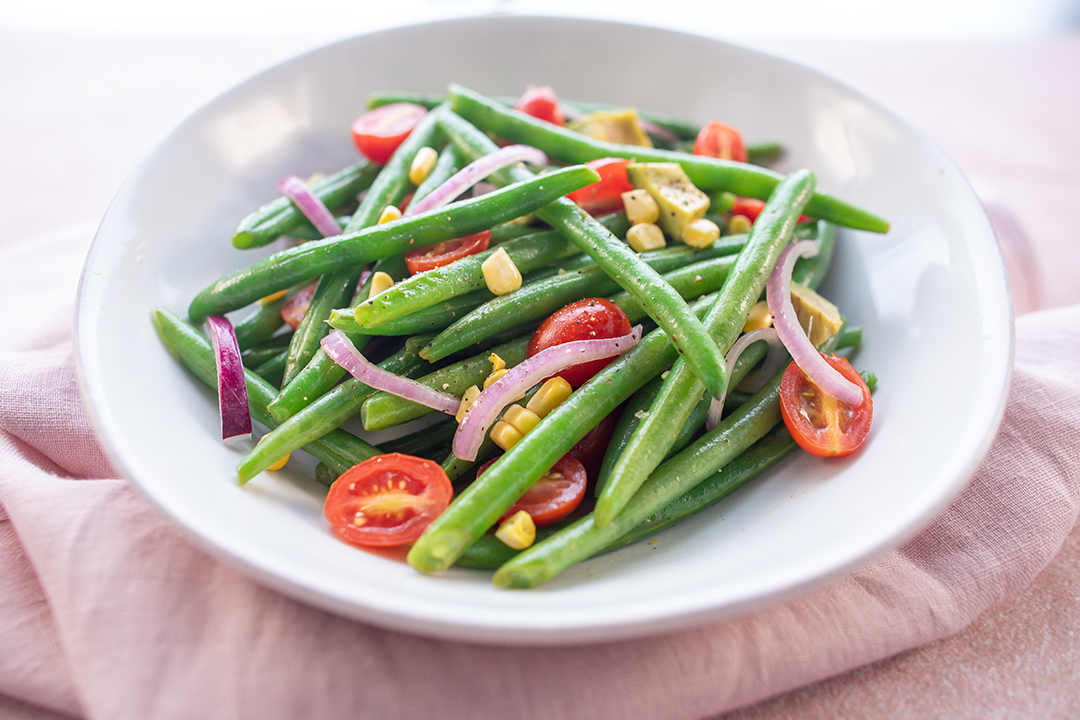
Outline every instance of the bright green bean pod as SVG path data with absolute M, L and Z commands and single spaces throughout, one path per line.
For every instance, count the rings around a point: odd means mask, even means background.
M 213 349 L 208 338 L 166 308 L 155 308 L 152 318 L 159 335 L 172 353 L 202 381 L 213 388 L 217 387 L 217 373 Z M 336 429 L 305 445 L 302 448 L 320 460 L 336 467 L 346 463 L 350 466 L 381 453 L 378 449 L 341 429 Z M 244 370 L 251 412 L 254 419 L 270 428 L 277 424 L 266 410 L 266 405 L 277 393 L 276 389 L 251 371 Z
M 530 145 L 564 162 L 582 163 L 605 157 L 620 157 L 642 162 L 679 162 L 695 186 L 708 193 L 724 190 L 765 200 L 782 179 L 782 175 L 758 166 L 667 150 L 602 142 L 565 128 L 533 118 L 458 85 L 450 85 L 449 95 L 455 112 L 484 130 L 510 141 Z M 808 203 L 806 209 L 807 214 L 852 228 L 880 233 L 888 232 L 889 223 L 878 216 L 829 195 L 817 192 Z
M 726 388 L 727 370 L 723 352 L 709 335 L 702 323 L 676 292 L 625 243 L 613 235 L 587 213 L 567 198 L 560 199 L 536 210 L 536 216 L 570 239 L 593 259 L 604 272 L 637 298 L 653 320 L 666 331 L 672 342 L 712 394 L 718 395 Z M 479 156 L 495 151 L 495 145 L 482 131 L 452 113 L 446 113 L 439 121 L 449 140 L 467 153 Z M 505 182 L 507 177 L 519 181 L 532 173 L 524 167 L 512 167 L 491 176 L 496 185 Z
M 815 179 L 812 173 L 804 170 L 794 172 L 778 185 L 754 225 L 746 247 L 739 256 L 726 284 L 705 319 L 705 325 L 725 353 L 738 338 L 750 310 L 762 293 L 767 278 L 782 251 L 793 235 L 800 214 L 814 191 Z M 649 413 L 637 428 L 613 467 L 603 490 L 596 500 L 595 523 L 601 527 L 607 525 L 629 501 L 636 491 L 667 454 L 675 437 L 667 430 L 672 426 L 681 427 L 706 389 L 688 365 L 680 360 L 669 373 Z M 710 389 L 709 395 L 719 396 Z
M 429 212 L 408 216 L 351 233 L 308 243 L 276 253 L 263 260 L 220 279 L 196 295 L 189 306 L 188 314 L 192 321 L 202 322 L 208 315 L 224 313 L 244 306 L 264 296 L 343 266 L 350 266 L 402 253 L 413 247 L 420 247 L 478 232 L 533 211 L 583 186 L 597 181 L 597 172 L 582 166 L 573 166 L 503 188 L 475 198 L 463 200 Z
M 241 220 L 234 232 L 231 241 L 234 247 L 241 249 L 261 247 L 299 227 L 315 229 L 288 197 L 282 196 L 251 213 Z M 338 210 L 354 199 L 357 194 L 370 186 L 381 168 L 364 158 L 356 163 L 328 176 L 315 180 L 311 185 L 312 192 L 332 211 Z

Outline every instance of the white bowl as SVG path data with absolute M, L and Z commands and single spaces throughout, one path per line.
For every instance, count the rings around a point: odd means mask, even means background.
M 632 25 L 580 20 L 495 16 L 402 27 L 346 40 L 290 60 L 239 85 L 197 112 L 170 134 L 120 190 L 98 232 L 84 271 L 78 305 L 80 379 L 100 437 L 115 465 L 142 494 L 198 545 L 285 594 L 347 616 L 413 633 L 491 643 L 577 643 L 634 636 L 689 626 L 792 596 L 847 572 L 912 536 L 953 498 L 975 471 L 1001 419 L 1011 370 L 1013 317 L 1002 258 L 982 207 L 958 170 L 924 135 L 873 102 L 828 77 L 788 61 L 702 37 Z M 192 296 L 219 276 L 260 256 L 260 251 L 235 251 L 227 240 L 236 220 L 275 195 L 274 184 L 285 175 L 338 169 L 356 157 L 347 130 L 372 90 L 440 92 L 452 81 L 492 95 L 516 95 L 529 84 L 551 84 L 563 98 L 633 105 L 705 122 L 717 118 L 743 129 L 748 141 L 779 140 L 789 149 L 780 169 L 811 168 L 820 187 L 892 221 L 888 235 L 843 231 L 826 292 L 866 334 L 855 364 L 878 375 L 874 426 L 863 450 L 850 460 L 826 462 L 796 456 L 717 506 L 655 537 L 584 563 L 544 586 L 528 591 L 497 590 L 483 571 L 454 570 L 435 576 L 421 575 L 397 559 L 353 549 L 331 536 L 321 513 L 322 490 L 310 478 L 311 463 L 237 487 L 233 472 L 240 455 L 219 442 L 214 394 L 190 376 L 162 347 L 149 321 L 153 306 L 163 305 L 183 314 Z

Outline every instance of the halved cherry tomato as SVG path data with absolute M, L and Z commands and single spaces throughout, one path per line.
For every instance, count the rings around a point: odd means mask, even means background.
M 544 320 L 534 333 L 527 347 L 527 358 L 546 348 L 575 340 L 619 337 L 631 332 L 631 324 L 622 309 L 605 298 L 586 298 L 564 306 Z M 615 359 L 606 358 L 573 366 L 557 374 L 574 387 L 582 385 Z
M 566 196 L 587 212 L 594 215 L 609 213 L 621 209 L 624 205 L 620 194 L 634 189 L 628 178 L 626 167 L 630 164 L 630 160 L 622 158 L 602 158 L 585 164 L 600 175 L 600 180 L 570 193 Z
M 385 164 L 427 111 L 423 106 L 414 103 L 401 102 L 384 105 L 373 109 L 355 119 L 351 126 L 353 140 L 359 152 L 373 162 L 380 164 Z
M 565 118 L 554 91 L 549 86 L 529 87 L 518 99 L 514 104 L 513 108 L 531 116 L 561 126 L 565 126 Z
M 335 533 L 348 542 L 358 545 L 374 547 L 390 547 L 413 542 L 434 519 L 447 508 L 453 493 L 451 482 L 439 464 L 429 460 L 399 453 L 391 453 L 371 458 L 354 466 L 341 475 L 331 487 L 325 502 L 324 513 Z
M 568 454 L 558 460 L 499 520 L 503 520 L 522 510 L 528 513 L 537 527 L 547 525 L 561 520 L 576 509 L 585 495 L 587 477 L 585 469 L 577 459 Z M 477 473 L 479 477 L 498 458 L 482 465 Z
M 693 148 L 693 154 L 741 162 L 748 162 L 748 154 L 739 132 L 733 128 L 717 121 L 713 121 L 702 127 L 695 140 Z
M 817 385 L 810 381 L 794 361 L 789 365 L 781 380 L 780 397 L 782 416 L 786 426 L 798 445 L 816 457 L 842 457 L 851 453 L 861 445 L 870 428 L 873 412 L 873 405 L 869 389 L 860 375 L 844 358 L 822 354 L 824 358 L 846 378 L 860 386 L 863 398 L 857 406 L 851 406 L 823 393 Z
M 608 446 L 621 413 L 618 409 L 608 415 L 571 448 L 568 454 L 580 461 L 586 470 L 587 476 L 590 482 L 595 482 L 597 478 Z
M 281 308 L 281 314 L 283 321 L 287 323 L 293 330 L 296 330 L 308 308 L 318 285 L 318 280 L 310 284 L 289 297 Z
M 755 222 L 765 207 L 765 201 L 754 198 L 736 196 L 730 209 L 731 215 L 742 215 L 748 218 L 751 222 Z M 798 219 L 800 223 L 811 219 L 805 215 L 800 215 Z
M 491 234 L 491 230 L 486 230 L 479 233 L 437 243 L 433 245 L 408 251 L 405 255 L 405 261 L 410 274 L 416 274 L 437 267 L 445 266 L 457 260 L 486 250 L 489 246 Z

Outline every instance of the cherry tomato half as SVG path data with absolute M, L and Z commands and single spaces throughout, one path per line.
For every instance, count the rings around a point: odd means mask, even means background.
M 596 182 L 569 193 L 567 197 L 593 216 L 617 211 L 623 207 L 622 193 L 630 191 L 633 187 L 628 178 L 626 167 L 630 164 L 630 160 L 622 158 L 603 158 L 586 163 L 586 165 L 596 171 L 601 179 Z
M 549 86 L 529 87 L 517 100 L 513 107 L 517 110 L 536 118 L 561 126 L 565 126 L 565 118 L 554 91 Z
M 873 412 L 873 405 L 869 389 L 857 371 L 844 358 L 822 354 L 824 358 L 847 379 L 857 384 L 862 389 L 862 399 L 858 405 L 851 406 L 823 393 L 817 385 L 810 381 L 794 361 L 789 365 L 781 380 L 780 397 L 782 416 L 786 426 L 798 445 L 816 457 L 842 457 L 851 453 L 861 445 L 870 428 Z
M 351 131 L 354 143 L 360 153 L 373 162 L 384 165 L 428 110 L 422 106 L 414 103 L 400 102 L 387 104 L 373 109 L 358 117 L 351 125 Z
M 569 450 L 568 454 L 580 461 L 585 468 L 589 481 L 594 483 L 597 479 L 606 452 L 619 418 L 621 411 L 618 409 L 608 415 L 593 428 Z
M 289 297 L 281 308 L 281 314 L 283 321 L 287 323 L 293 330 L 296 330 L 308 308 L 318 285 L 318 280 L 310 284 Z
M 351 544 L 373 547 L 390 547 L 414 542 L 434 519 L 447 508 L 453 493 L 451 482 L 438 464 L 430 460 L 392 452 L 371 458 L 354 466 L 341 475 L 331 487 L 325 502 L 324 513 L 335 533 Z
M 733 128 L 717 121 L 713 121 L 702 127 L 695 140 L 693 148 L 693 154 L 741 162 L 748 162 L 748 154 L 739 132 Z
M 569 304 L 558 310 L 542 322 L 535 332 L 527 347 L 527 357 L 531 357 L 546 348 L 577 340 L 619 337 L 631 332 L 631 324 L 622 309 L 605 298 L 586 298 Z M 572 366 L 557 374 L 574 387 L 582 385 L 615 359 L 606 358 Z
M 587 484 L 587 477 L 585 469 L 577 459 L 568 454 L 558 460 L 499 520 L 503 520 L 522 510 L 526 511 L 532 518 L 535 525 L 539 527 L 551 524 L 565 517 L 576 509 L 584 497 Z M 481 466 L 478 472 L 479 476 L 496 460 L 492 460 Z
M 736 196 L 730 209 L 731 215 L 742 215 L 748 218 L 751 222 L 755 222 L 765 207 L 766 202 L 755 198 Z M 811 219 L 805 215 L 800 215 L 797 222 L 803 223 Z
M 416 274 L 433 268 L 447 265 L 457 260 L 486 250 L 489 246 L 491 234 L 491 230 L 486 230 L 479 233 L 434 244 L 426 247 L 408 251 L 405 255 L 405 261 L 410 274 Z

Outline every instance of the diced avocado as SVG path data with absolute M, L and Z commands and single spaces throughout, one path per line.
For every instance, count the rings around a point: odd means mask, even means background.
M 660 207 L 660 216 L 657 223 L 668 236 L 681 241 L 685 229 L 688 224 L 704 216 L 709 207 L 709 197 L 693 185 L 679 164 L 675 163 L 631 163 L 627 168 L 629 180 L 634 187 L 647 190 Z
M 631 108 L 609 111 L 597 111 L 582 116 L 568 123 L 567 128 L 596 139 L 608 142 L 646 147 L 653 147 L 652 142 L 639 123 L 636 110 Z
M 841 328 L 843 321 L 837 306 L 812 289 L 798 283 L 791 282 L 791 298 L 794 310 L 802 327 L 815 347 L 819 345 Z

